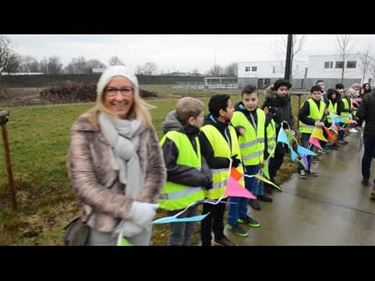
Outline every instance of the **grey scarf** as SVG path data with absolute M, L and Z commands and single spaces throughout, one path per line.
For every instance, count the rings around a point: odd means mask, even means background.
M 142 189 L 144 184 L 145 175 L 141 167 L 137 153 L 139 146 L 139 134 L 143 126 L 142 121 L 136 119 L 134 120 L 123 120 L 111 118 L 100 112 L 99 117 L 99 123 L 104 136 L 110 144 L 111 164 L 114 170 L 119 170 L 119 181 L 125 185 L 126 185 L 126 196 L 132 199 L 136 200 Z M 122 220 L 116 228 L 115 233 L 122 233 L 134 245 L 148 245 L 151 237 L 151 225 L 142 227 L 132 220 Z
M 142 126 L 142 121 L 136 119 L 134 120 L 123 120 L 111 118 L 100 112 L 99 117 L 99 123 L 103 134 L 109 143 L 110 144 L 111 162 L 113 169 L 119 171 L 119 178 L 120 182 L 126 185 L 126 195 L 135 200 L 143 187 L 145 175 L 141 168 L 137 152 L 139 145 L 139 133 Z

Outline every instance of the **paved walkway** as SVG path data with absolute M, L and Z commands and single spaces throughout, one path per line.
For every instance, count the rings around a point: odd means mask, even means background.
M 318 171 L 319 177 L 304 179 L 298 178 L 297 174 L 293 174 L 290 180 L 281 185 L 283 192 L 273 192 L 274 203 L 261 203 L 262 210 L 258 211 L 251 209 L 251 216 L 261 221 L 262 226 L 258 229 L 249 228 L 249 236 L 245 238 L 240 238 L 228 232 L 228 236 L 240 245 L 375 245 L 375 201 L 368 199 L 372 186 L 366 187 L 361 186 L 361 161 L 364 148 L 359 152 L 360 141 L 359 132 L 346 138 L 350 143 L 326 155 L 319 156 L 322 160 L 313 165 L 313 170 Z M 375 163 L 372 163 L 372 179 L 375 175 Z

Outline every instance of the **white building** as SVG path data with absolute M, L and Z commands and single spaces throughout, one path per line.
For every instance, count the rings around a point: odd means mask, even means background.
M 364 74 L 364 67 L 362 64 L 359 54 L 348 54 L 345 59 L 345 63 L 340 55 L 313 55 L 309 56 L 308 61 L 307 88 L 310 88 L 317 80 L 321 79 L 325 81 L 326 87 L 324 88 L 334 88 L 336 83 L 341 83 L 342 71 L 344 66 L 344 78 L 343 83 L 345 87 L 349 87 L 352 83 L 358 83 L 362 84 L 367 82 L 374 86 L 374 68 L 371 66 L 374 65 L 375 59 L 369 58 L 370 61 L 368 69 Z
M 260 61 L 238 62 L 238 84 L 240 88 L 248 84 L 252 84 L 256 86 L 260 89 L 265 88 L 276 81 L 276 80 L 284 78 L 285 62 L 280 60 L 278 61 Z M 299 60 L 294 60 L 293 64 L 292 75 L 293 82 L 292 83 L 294 88 L 305 88 L 304 82 L 306 78 L 306 69 L 307 63 L 303 61 Z

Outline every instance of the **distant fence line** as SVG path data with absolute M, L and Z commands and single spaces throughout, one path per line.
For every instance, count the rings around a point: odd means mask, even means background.
M 183 82 L 179 82 L 172 88 L 193 89 L 238 89 L 238 84 L 236 83 L 216 83 L 208 84 L 203 82 L 193 83 Z
M 53 84 L 69 81 L 74 82 L 95 83 L 99 80 L 100 74 L 72 74 L 50 75 L 40 75 L 0 76 L 0 87 L 18 88 L 22 88 L 26 87 L 35 88 L 47 87 Z M 199 83 L 203 82 L 203 77 L 197 76 L 167 76 L 161 75 L 159 76 L 137 75 L 140 84 L 165 84 L 188 83 Z

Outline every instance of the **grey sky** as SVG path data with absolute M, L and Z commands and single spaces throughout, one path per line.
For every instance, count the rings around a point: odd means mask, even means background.
M 233 62 L 257 60 L 269 60 L 278 59 L 274 49 L 276 42 L 281 42 L 282 35 L 212 35 L 208 34 L 192 35 L 159 35 L 154 34 L 150 35 L 7 35 L 12 41 L 17 53 L 24 55 L 31 55 L 38 59 L 55 55 L 60 57 L 63 64 L 67 65 L 73 57 L 83 56 L 87 59 L 98 59 L 107 65 L 110 56 L 117 55 L 132 69 L 147 62 L 154 62 L 158 65 L 159 71 L 167 72 L 172 71 L 190 71 L 196 68 L 201 72 L 207 71 L 215 62 L 221 66 L 225 66 Z M 303 51 L 297 58 L 306 60 L 308 55 L 323 54 L 333 54 L 337 53 L 336 35 L 308 35 Z M 352 35 L 355 42 L 354 51 L 360 51 L 366 49 L 368 45 L 375 46 L 375 35 Z

